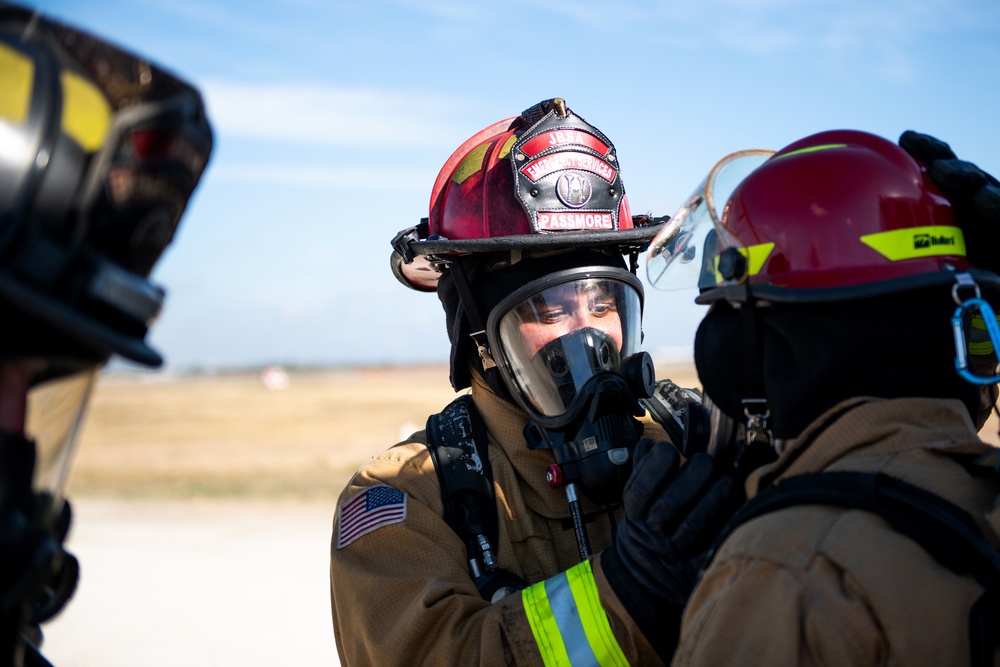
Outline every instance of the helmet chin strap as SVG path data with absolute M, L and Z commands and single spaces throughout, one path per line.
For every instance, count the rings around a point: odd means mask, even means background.
M 773 446 L 773 436 L 769 426 L 771 413 L 764 384 L 764 371 L 760 335 L 760 322 L 757 313 L 757 306 L 751 290 L 749 279 L 744 283 L 746 300 L 740 307 L 743 324 L 744 368 L 744 384 L 747 394 L 742 400 L 743 411 L 745 419 L 747 446 L 752 448 L 756 445 L 769 447 Z
M 484 322 L 470 287 L 467 273 L 461 262 L 454 262 L 449 265 L 464 315 L 470 328 L 470 337 L 476 346 L 484 377 L 488 385 L 501 397 L 508 398 L 509 394 L 490 351 Z

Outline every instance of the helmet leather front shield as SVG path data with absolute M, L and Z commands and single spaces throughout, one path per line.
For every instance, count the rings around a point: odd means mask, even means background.
M 750 262 L 752 271 L 754 259 L 746 244 L 726 231 L 722 223 L 726 205 L 731 195 L 742 180 L 773 155 L 773 151 L 761 150 L 747 150 L 731 154 L 720 160 L 677 212 L 651 242 L 647 254 L 647 277 L 651 284 L 662 290 L 694 288 L 705 289 L 717 286 L 723 279 L 718 271 L 719 253 L 728 248 L 734 248 Z
M 419 224 L 400 231 L 392 241 L 391 268 L 398 281 L 418 291 L 433 292 L 443 267 L 459 258 L 483 253 L 613 248 L 624 255 L 643 252 L 662 222 L 649 215 L 631 216 L 615 146 L 605 134 L 566 107 L 564 99 L 552 98 L 523 112 L 521 116 L 505 119 L 482 130 L 460 146 L 444 164 L 432 190 L 429 213 Z
M 550 421 L 568 413 L 574 408 L 581 390 L 590 379 L 602 372 L 620 373 L 622 359 L 638 352 L 641 341 L 642 288 L 637 279 L 626 270 L 609 268 L 585 268 L 559 272 L 528 284 L 505 299 L 491 312 L 487 328 L 491 351 L 513 396 L 533 418 Z

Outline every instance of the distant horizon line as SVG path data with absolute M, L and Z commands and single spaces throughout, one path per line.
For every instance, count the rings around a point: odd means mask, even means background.
M 201 363 L 197 364 L 168 364 L 156 369 L 139 366 L 115 357 L 101 370 L 104 375 L 155 375 L 159 374 L 178 375 L 230 375 L 259 373 L 269 368 L 276 368 L 292 373 L 396 368 L 448 368 L 448 361 L 421 360 L 402 362 L 393 361 L 343 362 L 255 362 L 220 364 Z M 692 346 L 672 346 L 649 351 L 656 367 L 694 364 Z

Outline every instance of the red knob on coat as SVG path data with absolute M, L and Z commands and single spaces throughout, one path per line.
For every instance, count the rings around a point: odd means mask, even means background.
M 547 484 L 552 488 L 558 488 L 562 486 L 564 481 L 561 467 L 557 464 L 552 464 L 548 466 L 546 476 Z

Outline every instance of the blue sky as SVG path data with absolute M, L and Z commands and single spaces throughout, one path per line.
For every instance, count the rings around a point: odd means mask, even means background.
M 459 144 L 483 127 L 557 95 L 614 141 L 633 212 L 673 213 L 719 158 L 742 148 L 778 148 L 813 132 L 837 128 L 863 129 L 893 139 L 908 128 L 933 134 L 949 142 L 959 155 L 1000 176 L 1000 4 L 993 0 L 758 0 L 521 2 L 266 0 L 40 0 L 32 5 L 140 53 L 196 84 L 204 93 L 217 140 L 213 159 L 176 238 L 153 276 L 169 290 L 166 308 L 150 338 L 175 368 L 218 368 L 273 363 L 317 364 L 439 362 L 448 358 L 443 313 L 435 297 L 410 291 L 395 281 L 388 268 L 389 239 L 427 214 L 430 189 L 441 165 Z M 647 290 L 644 345 L 651 353 L 689 349 L 701 310 L 691 304 L 694 295 Z

